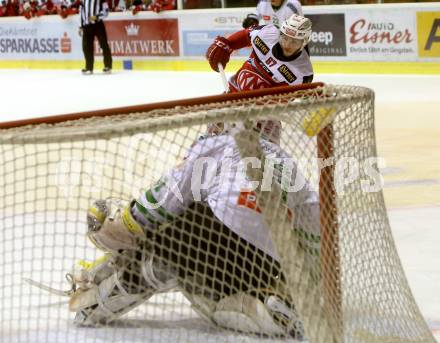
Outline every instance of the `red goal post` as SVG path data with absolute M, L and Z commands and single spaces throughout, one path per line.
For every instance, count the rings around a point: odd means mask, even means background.
M 232 101 L 250 99 L 270 95 L 293 93 L 298 91 L 316 89 L 325 85 L 319 81 L 315 83 L 306 84 L 295 86 L 286 86 L 248 91 L 239 93 L 226 93 L 218 95 L 207 96 L 195 98 L 168 101 L 145 104 L 91 111 L 58 115 L 47 117 L 32 118 L 21 120 L 5 122 L 0 122 L 0 129 L 8 129 L 23 126 L 43 124 L 54 124 L 69 121 L 94 117 L 101 117 L 143 112 L 148 112 L 159 109 L 169 109 L 177 107 L 186 107 L 195 106 Z

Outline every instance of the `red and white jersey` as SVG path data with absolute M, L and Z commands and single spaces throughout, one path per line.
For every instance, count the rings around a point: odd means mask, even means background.
M 286 58 L 280 53 L 279 36 L 279 29 L 273 25 L 264 25 L 249 31 L 249 36 L 252 49 L 252 52 L 249 58 L 238 71 L 238 72 L 229 79 L 230 92 L 259 89 L 285 85 L 294 85 L 311 82 L 313 78 L 313 69 L 307 49 L 302 49 L 300 53 L 290 58 Z
M 288 19 L 292 14 L 297 14 L 303 16 L 303 11 L 300 2 L 297 0 L 285 0 L 279 9 L 275 10 L 273 8 L 270 0 L 260 0 L 258 4 L 256 9 L 258 17 L 265 23 L 263 24 L 273 24 L 279 28 L 284 20 Z
M 156 184 L 139 198 L 132 210 L 134 217 L 144 226 L 154 227 L 173 218 L 173 216 L 182 214 L 186 208 L 196 201 L 201 201 L 208 204 L 217 218 L 238 235 L 277 260 L 278 255 L 271 239 L 269 229 L 264 222 L 261 209 L 256 206 L 255 183 L 247 179 L 243 163 L 233 137 L 229 135 L 220 135 L 199 139 L 190 149 L 182 165 L 170 171 Z M 273 181 L 283 185 L 283 201 L 289 209 L 285 219 L 292 223 L 292 230 L 301 230 L 300 236 L 310 238 L 305 244 L 314 250 L 319 251 L 319 239 L 320 235 L 319 220 L 318 195 L 301 175 L 294 160 L 289 157 L 280 147 L 265 140 L 260 140 L 262 148 L 266 156 L 266 167 L 270 162 L 273 172 Z M 302 183 L 295 188 L 286 189 L 286 179 L 288 185 L 294 185 L 294 181 L 300 179 Z M 288 173 L 283 172 L 283 168 L 286 164 Z

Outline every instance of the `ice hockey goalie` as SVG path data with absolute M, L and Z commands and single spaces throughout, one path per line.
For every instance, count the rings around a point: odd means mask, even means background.
M 95 325 L 108 323 L 147 301 L 154 294 L 176 290 L 180 290 L 191 303 L 194 310 L 214 325 L 242 332 L 303 338 L 303 327 L 294 306 L 295 300 L 288 295 L 279 257 L 261 215 L 263 209 L 258 207 L 253 190 L 254 184 L 248 179 L 233 134 L 225 133 L 215 136 L 205 137 L 194 143 L 187 153 L 183 163 L 170 171 L 138 198 L 127 202 L 111 199 L 95 201 L 88 211 L 88 238 L 105 254 L 103 258 L 89 264 L 83 262 L 75 268 L 70 277 L 75 288 L 69 302 L 70 310 L 76 312 L 75 322 L 80 325 Z M 317 195 L 307 182 L 296 192 L 284 192 L 282 203 L 288 208 L 288 217 L 293 229 L 302 231 L 303 244 L 316 253 L 310 254 L 311 263 L 318 263 L 320 234 Z M 273 181 L 282 184 L 284 175 L 290 175 L 292 184 L 300 172 L 291 158 L 276 144 L 261 137 L 259 141 L 267 159 L 265 169 L 272 168 Z M 255 126 L 253 130 L 259 132 L 262 128 Z M 291 172 L 283 173 L 283 169 Z

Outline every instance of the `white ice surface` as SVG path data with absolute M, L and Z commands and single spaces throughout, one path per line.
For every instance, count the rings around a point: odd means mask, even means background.
M 42 116 L 148 103 L 169 100 L 218 94 L 223 92 L 223 87 L 219 74 L 212 72 L 144 72 L 116 71 L 111 75 L 96 74 L 91 76 L 83 76 L 77 71 L 0 70 L 0 122 Z M 369 87 L 376 91 L 376 102 L 422 102 L 438 100 L 440 85 L 440 76 L 420 76 L 361 75 L 327 74 L 315 76 L 315 81 L 322 81 L 327 83 L 356 85 Z
M 83 76 L 77 71 L 0 70 L 0 122 L 35 117 L 131 105 L 184 98 L 218 94 L 223 91 L 221 80 L 218 74 L 197 72 L 148 72 L 116 71 L 111 75 L 103 75 Z M 389 210 L 389 217 L 401 259 L 415 297 L 421 310 L 436 338 L 440 343 L 440 205 L 434 204 L 430 207 L 420 207 Z M 354 84 L 370 87 L 376 91 L 376 102 L 381 103 L 416 103 L 421 104 L 439 101 L 440 76 L 342 75 L 316 75 L 315 80 L 339 84 Z M 48 329 L 44 337 L 41 332 L 30 331 L 16 341 L 31 342 L 69 342 L 68 336 L 60 337 Z M 194 322 L 186 322 L 170 331 L 168 343 L 173 341 L 173 330 L 184 330 L 191 342 L 191 325 L 201 325 L 196 319 Z M 110 337 L 122 340 L 121 330 L 99 330 L 92 335 L 99 334 L 103 343 Z M 83 337 L 79 342 L 88 342 L 87 334 L 82 333 L 78 338 Z M 136 338 L 136 330 L 130 333 L 133 342 L 140 340 Z M 250 342 L 247 338 L 243 337 L 239 342 Z M 159 331 L 170 328 L 159 327 Z M 44 328 L 48 324 L 40 323 Z M 33 320 L 38 324 L 38 317 Z

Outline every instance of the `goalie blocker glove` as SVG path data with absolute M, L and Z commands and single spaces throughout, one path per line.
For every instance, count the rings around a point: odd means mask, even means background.
M 219 72 L 218 66 L 219 62 L 224 68 L 229 61 L 230 56 L 233 50 L 230 46 L 230 42 L 225 37 L 217 36 L 212 44 L 211 44 L 206 53 L 206 57 L 212 69 Z

